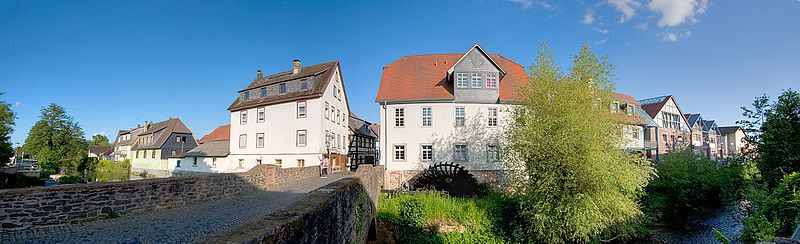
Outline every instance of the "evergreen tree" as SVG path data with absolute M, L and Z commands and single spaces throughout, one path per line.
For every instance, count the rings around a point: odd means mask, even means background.
M 609 64 L 606 56 L 597 57 L 585 43 L 580 52 L 573 57 L 573 66 L 565 73 L 554 60 L 549 48 L 543 43 L 534 64 L 529 67 L 531 79 L 516 89 L 522 99 L 521 104 L 512 111 L 512 123 L 507 130 L 507 154 L 511 159 L 524 164 L 509 166 L 525 170 L 517 183 L 516 193 L 520 200 L 520 213 L 528 226 L 520 230 L 524 236 L 532 237 L 532 242 L 562 243 L 588 242 L 609 228 L 634 218 L 642 213 L 637 200 L 654 171 L 648 159 L 621 149 L 622 137 L 621 121 L 614 118 L 609 110 L 613 85 L 613 65 Z
M 0 167 L 4 166 L 10 162 L 10 158 L 14 155 L 14 149 L 12 148 L 12 144 L 10 140 L 10 135 L 13 131 L 14 121 L 16 117 L 15 113 L 11 109 L 11 104 L 4 101 L 0 101 Z M 5 93 L 0 92 L 0 96 Z
M 52 174 L 64 170 L 71 174 L 77 174 L 81 169 L 87 156 L 88 144 L 84 137 L 84 132 L 78 123 L 73 121 L 72 117 L 66 114 L 64 108 L 56 104 L 52 103 L 47 107 L 42 107 L 40 118 L 31 129 L 23 147 L 23 151 L 30 155 L 35 155 L 45 174 Z

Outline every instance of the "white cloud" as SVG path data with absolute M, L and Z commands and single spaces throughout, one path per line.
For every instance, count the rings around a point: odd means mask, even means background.
M 550 4 L 546 1 L 542 0 L 508 0 L 511 2 L 517 3 L 521 5 L 524 9 L 528 9 L 533 6 L 534 3 L 539 6 L 545 9 L 550 10 L 554 10 L 555 8 Z
M 644 22 L 645 23 L 641 23 L 634 25 L 633 29 L 634 27 L 634 29 L 643 30 L 648 30 L 649 28 L 648 23 Z
M 594 28 L 594 30 L 603 34 L 607 34 L 609 33 L 609 29 L 606 29 Z
M 660 27 L 673 27 L 682 24 L 688 20 L 694 23 L 699 22 L 694 16 L 705 13 L 708 7 L 708 0 L 652 0 L 647 6 L 651 11 L 659 13 L 662 15 L 657 24 Z
M 14 105 L 14 107 L 19 107 L 21 104 L 21 102 L 16 102 Z
M 668 30 L 670 31 L 666 31 L 658 33 L 658 35 L 662 37 L 662 41 L 675 42 L 679 40 L 679 39 L 686 38 L 690 37 L 692 35 L 691 31 L 687 30 L 682 31 L 672 30 Z
M 91 134 L 92 136 L 99 135 L 108 136 L 108 133 L 106 131 L 103 131 L 99 132 L 93 133 Z
M 582 23 L 587 24 L 592 24 L 595 20 L 594 15 L 594 11 L 591 9 L 587 8 L 586 13 L 582 22 Z
M 636 13 L 636 9 L 642 5 L 641 3 L 634 0 L 607 0 L 608 3 L 615 6 L 618 11 L 622 12 L 620 19 L 620 23 L 624 23 L 634 17 Z
M 605 38 L 597 42 L 595 42 L 595 45 L 599 45 L 605 43 L 607 40 L 607 38 Z

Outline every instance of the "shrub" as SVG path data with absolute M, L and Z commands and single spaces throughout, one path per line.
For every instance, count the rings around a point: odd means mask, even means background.
M 77 176 L 63 176 L 59 178 L 58 181 L 59 182 L 63 184 L 74 184 L 83 182 L 85 180 L 81 177 Z
M 400 219 L 407 225 L 414 228 L 423 228 L 425 225 L 425 212 L 422 204 L 419 199 L 413 198 L 404 202 L 400 211 Z
M 745 228 L 742 232 L 742 240 L 747 242 L 770 241 L 776 236 L 790 236 L 798 225 L 800 213 L 800 173 L 796 172 L 789 175 L 785 176 L 781 182 L 764 201 L 762 208 L 751 217 L 744 221 Z

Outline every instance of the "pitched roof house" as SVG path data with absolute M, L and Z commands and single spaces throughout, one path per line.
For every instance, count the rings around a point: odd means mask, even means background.
M 190 150 L 186 153 L 170 156 L 168 164 L 168 168 L 173 171 L 173 175 L 180 175 L 187 172 L 183 171 L 215 173 L 228 172 L 232 172 L 236 171 L 234 166 L 226 159 L 230 152 L 230 124 L 218 127 L 213 131 L 199 140 L 200 145 Z
M 177 118 L 170 118 L 167 120 L 156 123 L 146 123 L 143 127 L 144 131 L 139 134 L 137 139 L 133 144 L 131 148 L 131 170 L 134 172 L 142 172 L 146 171 L 159 176 L 168 176 L 170 173 L 167 164 L 169 156 L 182 154 L 196 147 L 197 143 L 193 136 L 191 131 Z
M 658 126 L 651 129 L 646 130 L 644 134 L 647 134 L 645 143 L 652 142 L 657 148 L 652 152 L 648 151 L 647 155 L 657 160 L 659 155 L 665 153 L 669 150 L 674 150 L 681 149 L 690 145 L 691 128 L 685 115 L 672 95 L 662 96 L 638 100 L 642 109 Z

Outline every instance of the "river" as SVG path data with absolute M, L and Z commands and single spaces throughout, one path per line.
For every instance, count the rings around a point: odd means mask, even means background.
M 129 171 L 120 171 L 120 172 L 101 170 L 86 170 L 84 179 L 89 183 L 102 182 L 113 182 L 135 180 L 146 179 L 142 177 L 137 175 L 131 175 Z
M 652 240 L 664 243 L 719 243 L 711 230 L 715 228 L 734 243 L 737 238 L 741 236 L 741 232 L 744 227 L 742 223 L 743 219 L 747 217 L 745 209 L 741 202 L 731 202 L 721 208 L 714 210 L 703 211 L 695 216 L 687 216 L 687 220 L 681 225 L 675 225 L 665 226 L 661 233 L 655 234 L 652 238 Z

